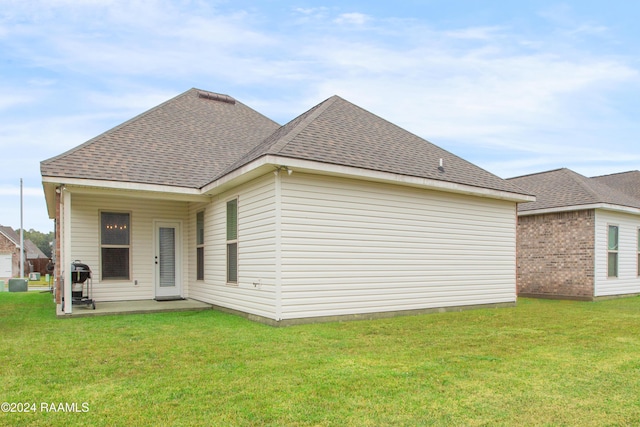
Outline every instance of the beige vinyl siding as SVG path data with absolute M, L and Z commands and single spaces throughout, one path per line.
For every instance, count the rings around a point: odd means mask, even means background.
M 640 215 L 635 215 L 598 209 L 596 213 L 595 260 L 595 287 L 594 296 L 605 296 L 640 293 L 640 279 L 638 275 L 638 227 L 640 227 Z M 610 225 L 618 226 L 619 239 L 618 256 L 618 277 L 608 277 L 607 270 L 608 230 Z
M 72 209 L 71 258 L 87 264 L 92 269 L 93 297 L 98 301 L 135 300 L 155 298 L 154 273 L 153 220 L 181 220 L 186 226 L 188 218 L 188 204 L 183 202 L 163 201 L 99 195 L 71 194 Z M 130 213 L 131 229 L 130 272 L 131 280 L 101 280 L 100 263 L 100 211 Z M 186 295 L 187 268 L 183 268 L 183 288 Z M 188 240 L 183 237 L 183 261 L 189 248 L 184 243 Z
M 282 319 L 432 308 L 508 302 L 516 300 L 515 253 L 515 203 L 448 193 L 344 179 L 294 173 L 282 178 Z
M 205 209 L 205 281 L 195 282 L 195 270 L 190 277 L 190 294 L 192 298 L 220 306 L 274 319 L 275 295 L 275 253 L 274 249 L 275 235 L 274 183 L 276 178 L 271 172 L 262 177 L 245 184 L 231 191 L 218 195 Z M 238 284 L 226 284 L 226 201 L 238 197 Z M 190 257 L 195 257 L 195 248 L 190 253 Z M 195 229 L 192 242 L 195 242 Z M 193 216 L 195 220 L 195 209 Z

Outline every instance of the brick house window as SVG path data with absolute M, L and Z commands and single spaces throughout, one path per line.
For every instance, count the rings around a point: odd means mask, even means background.
M 609 225 L 608 230 L 608 277 L 618 277 L 618 261 L 619 239 L 619 230 L 618 226 Z

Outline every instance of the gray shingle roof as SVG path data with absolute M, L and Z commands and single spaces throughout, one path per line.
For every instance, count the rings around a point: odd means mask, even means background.
M 522 189 L 379 117 L 337 96 L 333 96 L 285 125 L 264 141 L 225 172 L 226 173 L 266 154 L 360 168 L 449 182 L 519 194 L 523 193 Z M 439 169 L 440 159 L 443 160 L 444 167 Z
M 42 176 L 48 176 L 155 184 L 194 188 L 200 188 L 209 183 L 232 163 L 279 128 L 278 124 L 228 96 L 192 89 L 102 134 L 75 148 L 41 163 Z
M 640 200 L 640 171 L 634 170 L 636 171 L 631 171 L 607 175 L 594 177 L 592 179 L 616 189 L 628 195 L 636 198 Z
M 269 154 L 330 164 L 348 166 L 454 183 L 524 195 L 520 188 L 337 96 L 333 96 L 281 127 L 274 122 L 228 96 L 192 89 L 67 152 L 41 163 L 42 176 L 104 180 L 201 188 L 252 161 Z M 444 168 L 439 168 L 441 158 Z
M 25 239 L 24 241 L 24 245 L 27 259 L 46 259 L 47 257 L 40 249 L 37 245 L 30 240 L 29 239 Z
M 17 246 L 19 246 L 20 242 L 19 234 L 12 228 L 8 226 L 1 226 L 0 224 L 0 233 L 2 233 Z
M 589 178 L 568 169 L 565 168 L 507 179 L 535 196 L 537 201 L 518 204 L 518 211 L 523 212 L 535 210 L 559 208 L 597 204 L 609 204 L 640 209 L 640 200 L 609 186 L 597 179 Z

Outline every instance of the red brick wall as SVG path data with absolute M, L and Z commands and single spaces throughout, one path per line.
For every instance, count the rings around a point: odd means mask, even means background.
M 519 216 L 517 230 L 517 287 L 519 295 L 532 295 L 554 297 L 584 298 L 589 299 L 594 296 L 594 258 L 595 236 L 595 210 L 576 211 L 526 216 Z
M 12 254 L 12 277 L 7 278 L 17 277 L 19 276 L 20 250 L 16 247 L 15 243 L 2 234 L 0 234 L 0 254 Z

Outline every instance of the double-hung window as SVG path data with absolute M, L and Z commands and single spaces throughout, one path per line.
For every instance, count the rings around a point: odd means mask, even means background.
M 227 255 L 227 283 L 238 283 L 238 198 L 227 201 L 226 216 L 227 220 L 226 225 Z
M 103 280 L 130 280 L 130 213 L 101 212 L 101 275 Z
M 608 228 L 608 264 L 607 268 L 608 272 L 608 277 L 618 277 L 618 262 L 619 240 L 619 230 L 618 226 L 610 225 Z
M 204 211 L 201 211 L 196 214 L 196 242 L 197 264 L 196 268 L 197 274 L 196 280 L 204 280 Z
M 638 262 L 637 263 L 637 274 L 640 278 L 640 228 L 638 229 L 637 240 L 637 250 L 638 254 L 637 258 Z

